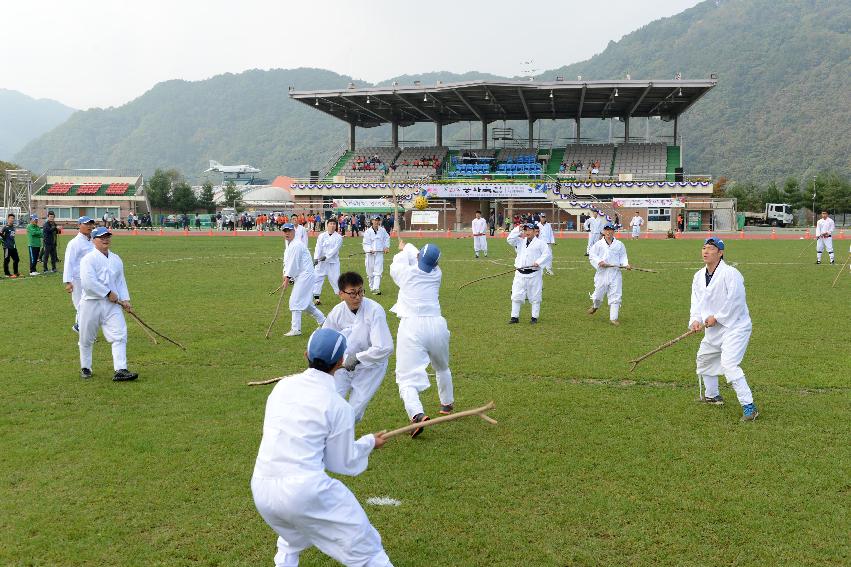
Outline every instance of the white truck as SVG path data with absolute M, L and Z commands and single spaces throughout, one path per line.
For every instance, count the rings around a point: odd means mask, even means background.
M 794 219 L 791 204 L 766 203 L 765 211 L 761 213 L 745 212 L 745 221 L 747 225 L 782 227 L 792 224 Z

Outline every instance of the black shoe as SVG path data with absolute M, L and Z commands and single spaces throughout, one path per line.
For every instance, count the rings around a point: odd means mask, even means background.
M 418 423 L 430 420 L 428 416 L 423 413 L 421 413 L 414 416 L 411 421 L 413 423 Z M 411 433 L 411 437 L 414 438 L 423 432 L 424 428 L 415 428 Z
M 537 318 L 533 317 L 532 317 L 530 321 L 531 324 L 537 324 L 538 320 Z
M 514 324 L 519 323 L 519 318 L 515 317 L 511 317 L 509 321 L 509 324 Z
M 130 372 L 126 369 L 122 369 L 117 371 L 116 371 L 113 377 L 112 381 L 131 381 L 137 379 L 139 374 Z
M 86 368 L 82 368 L 80 371 L 80 377 L 84 379 L 90 379 L 92 376 L 92 372 L 90 369 Z

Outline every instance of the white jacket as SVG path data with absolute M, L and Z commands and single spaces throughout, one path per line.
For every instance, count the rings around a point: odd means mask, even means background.
M 389 310 L 401 318 L 408 317 L 437 317 L 441 316 L 439 300 L 439 292 L 442 279 L 442 273 L 438 265 L 428 274 L 419 269 L 417 257 L 419 250 L 408 242 L 403 250 L 394 256 L 390 269 L 390 275 L 399 288 L 397 303 Z
M 473 235 L 486 235 L 488 229 L 487 222 L 485 218 L 481 218 L 475 219 L 475 217 L 472 221 L 471 226 Z
M 386 319 L 386 315 L 382 306 L 369 298 L 364 298 L 357 313 L 353 313 L 343 301 L 334 307 L 326 317 L 323 328 L 328 328 L 338 331 L 346 337 L 347 341 L 346 355 L 354 354 L 365 367 L 385 363 L 393 351 L 393 340 Z
M 389 235 L 382 225 L 380 226 L 377 232 L 371 226 L 365 230 L 362 242 L 363 250 L 365 252 L 379 252 L 383 253 L 385 248 L 389 249 L 390 243 L 390 239 Z
M 287 377 L 278 382 L 269 396 L 266 405 L 262 438 L 253 473 L 254 478 L 277 479 L 291 479 L 313 473 L 322 473 L 326 470 L 338 474 L 356 476 L 365 470 L 375 442 L 371 434 L 354 441 L 354 415 L 351 406 L 336 392 L 334 378 L 328 374 L 311 368 L 302 373 Z
M 834 220 L 828 217 L 827 219 L 820 219 L 817 221 L 816 236 L 818 237 L 824 234 L 832 235 L 832 233 L 835 229 L 835 225 Z
M 296 279 L 305 275 L 313 276 L 313 263 L 309 252 L 302 242 L 294 238 L 287 246 L 284 255 L 283 275 Z
M 548 260 L 552 258 L 552 253 L 550 247 L 542 240 L 536 237 L 529 241 L 520 234 L 520 227 L 518 226 L 512 229 L 507 238 L 507 243 L 515 249 L 516 255 L 514 266 L 517 268 L 523 268 L 530 267 L 535 263 L 542 267 Z
M 78 232 L 76 236 L 70 240 L 66 247 L 64 256 L 63 279 L 63 283 L 70 283 L 80 280 L 80 264 L 83 257 L 94 249 L 94 245 L 89 238 Z
M 105 299 L 111 290 L 117 294 L 119 300 L 126 301 L 130 298 L 123 270 L 123 263 L 118 255 L 110 251 L 108 256 L 95 249 L 85 255 L 80 263 L 80 277 L 82 284 L 82 300 L 90 300 Z
M 742 275 L 737 269 L 729 265 L 722 259 L 719 263 L 708 286 L 705 281 L 706 268 L 699 270 L 693 277 L 689 326 L 696 321 L 703 324 L 709 316 L 714 316 L 719 325 L 705 329 L 708 334 L 721 332 L 726 328 L 750 329 L 752 325 L 746 301 L 744 282 Z
M 589 260 L 592 266 L 599 272 L 613 271 L 618 272 L 621 270 L 616 267 L 600 267 L 599 264 L 602 261 L 613 266 L 625 266 L 629 264 L 626 250 L 624 244 L 619 240 L 614 237 L 610 246 L 607 242 L 604 236 L 592 246 L 589 252 Z
M 317 240 L 316 247 L 314 253 L 314 259 L 318 259 L 324 256 L 326 263 L 332 264 L 339 263 L 339 252 L 343 242 L 343 237 L 336 231 L 330 234 L 326 231 L 320 234 Z
M 546 243 L 551 244 L 555 243 L 554 235 L 551 223 L 547 222 L 545 223 L 538 223 L 540 230 L 540 239 Z

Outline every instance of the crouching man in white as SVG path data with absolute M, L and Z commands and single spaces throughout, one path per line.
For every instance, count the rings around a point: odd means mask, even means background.
M 282 227 L 286 244 L 283 262 L 283 289 L 287 289 L 292 279 L 293 287 L 289 301 L 289 308 L 291 312 L 291 329 L 284 336 L 296 336 L 301 335 L 301 327 L 302 311 L 307 310 L 320 326 L 324 323 L 325 315 L 311 303 L 311 294 L 314 283 L 314 269 L 310 253 L 301 240 L 297 239 L 293 224 L 287 223 Z
M 369 567 L 393 567 L 383 548 L 380 535 L 372 525 L 355 497 L 342 482 L 328 476 L 325 471 L 355 477 L 367 468 L 369 454 L 386 443 L 380 434 L 368 434 L 355 441 L 353 409 L 335 391 L 333 374 L 342 367 L 346 347 L 346 337 L 331 329 L 318 329 L 310 336 L 306 354 L 310 369 L 279 381 L 268 398 L 265 411 L 263 434 L 251 481 L 251 487 L 256 508 L 265 521 L 278 535 L 275 567 L 297 567 L 301 551 L 313 546 L 346 566 Z
M 322 326 L 343 333 L 347 340 L 346 354 L 343 367 L 334 374 L 338 395 L 348 400 L 353 409 L 355 422 L 359 422 L 363 417 L 366 407 L 382 382 L 387 370 L 389 358 L 393 351 L 393 343 L 383 307 L 375 301 L 364 297 L 364 280 L 357 272 L 347 272 L 338 277 L 340 303 L 331 310 Z
M 690 317 L 690 328 L 694 330 L 706 329 L 698 351 L 696 361 L 698 378 L 705 385 L 705 396 L 700 397 L 709 404 L 722 405 L 723 400 L 719 393 L 718 378 L 721 373 L 734 390 L 743 409 L 742 421 L 752 421 L 759 415 L 743 371 L 740 366 L 750 338 L 752 326 L 746 301 L 743 277 L 737 269 L 726 264 L 723 259 L 725 246 L 722 240 L 715 238 L 708 238 L 703 246 L 702 255 L 705 266 L 694 275 L 692 286 Z
M 418 393 L 431 387 L 426 370 L 430 362 L 435 372 L 440 403 L 440 414 L 447 415 L 454 410 L 454 395 L 452 377 L 449 365 L 449 332 L 446 321 L 440 312 L 439 291 L 443 274 L 438 266 L 441 251 L 435 244 L 427 244 L 420 250 L 411 244 L 406 244 L 400 239 L 399 246 L 400 252 L 394 256 L 390 269 L 390 275 L 399 288 L 397 302 L 391 309 L 401 320 L 398 328 L 396 358 L 396 381 L 407 413 L 413 424 L 428 420 Z M 418 436 L 424 428 L 418 428 L 411 433 L 412 438 Z
M 602 304 L 603 300 L 607 295 L 610 311 L 610 322 L 614 325 L 619 325 L 619 311 L 622 295 L 622 276 L 620 267 L 630 268 L 625 247 L 622 242 L 614 238 L 614 226 L 607 223 L 603 229 L 603 238 L 595 243 L 591 248 L 589 257 L 591 265 L 595 267 L 596 271 L 594 279 L 595 289 L 591 296 L 592 306 L 588 311 L 588 315 L 593 315 Z
M 337 219 L 332 217 L 326 223 L 326 231 L 319 235 L 314 254 L 315 276 L 315 282 L 313 290 L 314 304 L 321 305 L 320 297 L 326 276 L 335 294 L 339 294 L 338 283 L 340 272 L 340 265 L 339 252 L 343 242 L 343 238 L 337 231 Z
M 122 309 L 131 312 L 130 298 L 123 270 L 123 264 L 119 256 L 109 250 L 112 235 L 106 227 L 98 227 L 91 234 L 95 249 L 85 255 L 80 263 L 80 277 L 82 292 L 79 307 L 79 345 L 81 369 L 80 373 L 82 378 L 87 379 L 92 377 L 92 348 L 97 336 L 98 328 L 102 329 L 105 339 L 111 344 L 114 369 L 113 381 L 127 381 L 136 379 L 139 374 L 128 372 L 126 355 L 127 329 Z
M 523 226 L 523 235 L 520 226 L 514 227 L 507 238 L 507 243 L 515 249 L 516 255 L 514 265 L 516 269 L 512 286 L 511 296 L 512 306 L 509 324 L 518 323 L 520 312 L 523 302 L 527 300 L 531 305 L 531 324 L 537 323 L 540 312 L 542 297 L 543 277 L 541 266 L 547 265 L 552 258 L 550 246 L 535 236 L 536 228 L 536 223 L 529 223 Z
M 377 295 L 381 294 L 380 287 L 384 264 L 384 254 L 389 251 L 390 240 L 389 235 L 385 229 L 381 224 L 381 217 L 377 216 L 372 219 L 370 227 L 365 230 L 362 242 L 362 247 L 365 254 L 365 267 L 370 290 Z

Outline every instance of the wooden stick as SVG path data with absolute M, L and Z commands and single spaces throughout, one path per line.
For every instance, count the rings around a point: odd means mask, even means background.
M 152 341 L 157 346 L 158 342 L 156 338 L 146 327 L 141 324 L 138 320 L 134 319 L 137 323 L 149 337 Z
M 631 271 L 629 270 L 650 273 L 658 273 L 658 271 L 650 269 L 637 267 L 633 266 L 629 268 L 625 266 L 613 266 L 618 268 L 622 270 Z
M 830 287 L 834 288 L 840 277 L 845 271 L 845 270 L 849 263 L 849 260 L 851 260 L 851 254 L 849 254 L 849 255 L 833 282 L 832 286 Z
M 186 349 L 183 345 L 163 334 L 154 329 L 144 322 L 133 310 L 127 311 L 131 316 L 137 320 L 137 322 L 158 336 L 175 345 L 185 351 Z
M 270 295 L 270 296 L 275 294 L 280 290 L 281 290 L 283 286 L 283 281 L 277 288 L 272 291 L 270 291 L 268 295 Z
M 635 359 L 629 361 L 632 365 L 630 372 L 634 371 L 634 370 L 640 362 L 653 355 L 673 345 L 687 337 L 700 331 L 698 330 L 690 329 L 690 330 L 675 338 L 670 340 L 647 353 Z
M 278 318 L 282 301 L 285 295 L 286 294 L 282 291 L 278 300 L 274 314 L 273 318 L 268 327 L 265 334 L 265 338 L 268 339 L 272 328 Z M 281 287 L 284 286 L 282 282 Z
M 477 416 L 492 424 L 496 424 L 498 422 L 484 413 L 495 408 L 495 403 L 492 401 L 481 407 L 431 419 L 427 421 L 411 424 L 382 434 L 383 439 L 388 439 L 414 430 L 419 428 L 426 427 L 469 416 Z
M 247 382 L 247 386 L 251 386 L 266 385 L 276 383 L 281 380 L 288 378 L 293 375 L 287 375 L 289 376 L 284 376 L 258 381 Z
M 798 257 L 795 259 L 800 259 L 805 251 L 809 250 L 809 245 L 808 247 L 809 242 L 807 242 L 807 244 L 801 248 L 801 252 L 800 250 Z M 817 243 L 819 237 L 816 237 L 815 242 Z
M 535 268 L 535 266 L 526 266 L 528 267 L 517 268 L 513 268 L 504 272 L 499 273 L 486 276 L 467 282 L 461 285 L 458 289 L 462 289 L 468 286 L 484 280 L 498 277 L 512 273 L 517 270 Z

